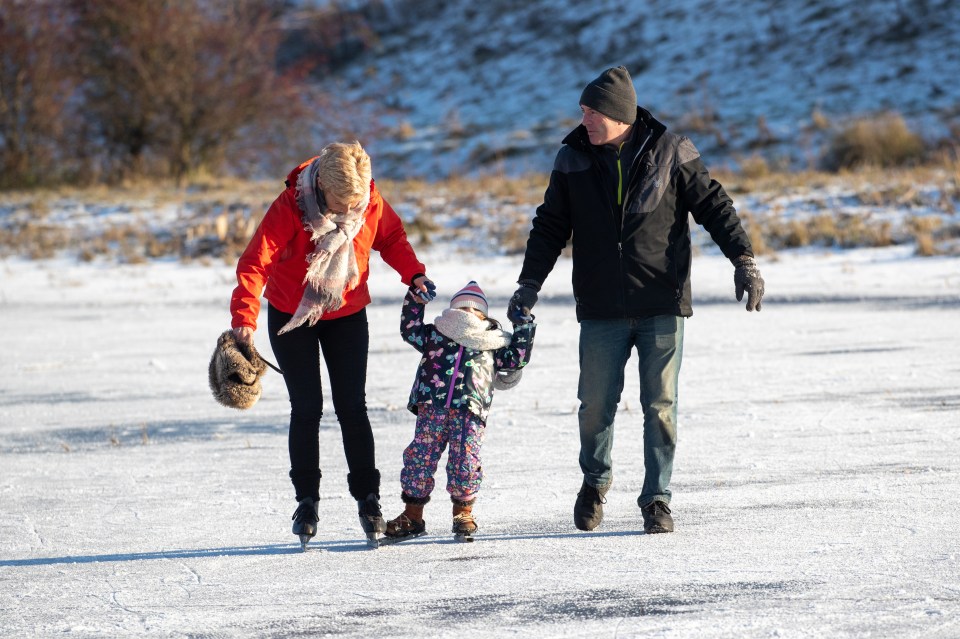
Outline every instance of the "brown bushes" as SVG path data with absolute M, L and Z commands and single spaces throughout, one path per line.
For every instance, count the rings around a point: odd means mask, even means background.
M 895 113 L 887 113 L 874 117 L 858 118 L 843 128 L 830 140 L 828 149 L 823 159 L 823 165 L 827 170 L 856 169 L 867 167 L 878 167 L 885 168 L 916 165 L 924 157 L 925 145 L 920 136 L 910 130 L 902 117 Z

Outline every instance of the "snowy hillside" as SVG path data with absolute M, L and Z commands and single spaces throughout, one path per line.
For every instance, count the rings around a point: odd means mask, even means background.
M 823 133 L 846 118 L 889 110 L 899 112 L 932 142 L 960 119 L 960 4 L 951 0 L 872 0 L 854 3 L 841 0 L 722 2 L 718 0 L 683 0 L 675 2 L 513 0 L 428 2 L 408 0 L 351 3 L 367 7 L 369 23 L 377 33 L 376 46 L 341 70 L 327 83 L 330 90 L 373 101 L 374 110 L 390 109 L 391 135 L 369 143 L 381 171 L 393 176 L 468 173 L 474 170 L 547 171 L 561 138 L 579 119 L 578 99 L 583 85 L 608 67 L 624 63 L 632 73 L 640 102 L 673 128 L 690 134 L 712 164 L 735 164 L 738 158 L 760 151 L 772 161 L 805 166 L 818 155 Z

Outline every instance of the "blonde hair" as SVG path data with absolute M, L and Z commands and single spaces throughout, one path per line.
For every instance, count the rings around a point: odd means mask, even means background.
M 356 141 L 352 143 L 332 143 L 323 148 L 320 154 L 320 161 L 318 169 L 318 181 L 323 185 L 323 189 L 338 199 L 349 200 L 364 197 L 369 193 L 372 175 L 370 158 L 360 144 Z

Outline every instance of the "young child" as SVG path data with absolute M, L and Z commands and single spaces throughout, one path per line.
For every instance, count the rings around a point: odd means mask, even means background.
M 382 543 L 390 543 L 420 536 L 426 533 L 423 511 L 435 486 L 434 476 L 440 458 L 448 444 L 447 489 L 453 503 L 453 533 L 458 541 L 471 541 L 477 526 L 471 512 L 482 480 L 480 449 L 494 389 L 506 389 L 517 383 L 521 368 L 528 363 L 536 329 L 532 316 L 515 326 L 512 334 L 501 329 L 499 323 L 487 317 L 488 305 L 484 293 L 474 280 L 454 295 L 448 308 L 430 324 L 424 323 L 424 304 L 410 290 L 404 300 L 401 318 L 401 333 L 405 341 L 423 354 L 407 407 L 417 416 L 414 439 L 403 453 L 404 467 L 401 475 L 402 499 L 405 504 L 404 512 L 388 524 Z

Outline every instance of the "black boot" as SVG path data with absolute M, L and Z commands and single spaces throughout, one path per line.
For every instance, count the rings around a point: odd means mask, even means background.
M 606 501 L 604 496 L 610 488 L 610 484 L 600 487 L 592 486 L 584 479 L 574 507 L 574 523 L 577 529 L 587 531 L 595 529 L 601 522 L 603 518 L 603 505 Z
M 377 547 L 379 544 L 379 535 L 383 533 L 386 529 L 386 524 L 383 518 L 378 495 L 374 493 L 369 493 L 366 498 L 357 502 L 358 506 L 358 513 L 361 526 L 367 537 L 368 543 L 371 547 Z
M 307 543 L 316 534 L 318 521 L 317 502 L 311 498 L 306 498 L 301 500 L 292 518 L 293 520 L 292 532 L 300 538 L 302 550 L 306 550 Z
M 645 506 L 641 506 L 644 523 L 644 530 L 646 534 L 668 533 L 674 531 L 674 524 L 669 506 L 665 502 L 657 500 Z

